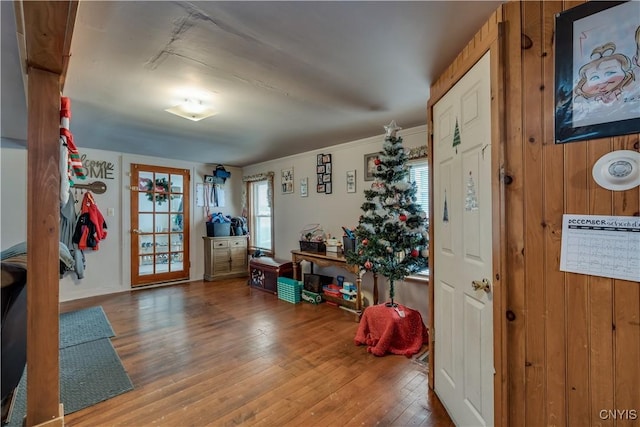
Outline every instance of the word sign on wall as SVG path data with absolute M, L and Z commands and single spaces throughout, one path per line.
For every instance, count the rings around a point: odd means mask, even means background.
M 81 155 L 81 159 L 84 171 L 87 178 L 115 179 L 114 175 L 115 169 L 115 165 L 112 163 L 107 161 L 95 160 L 88 159 L 86 154 Z

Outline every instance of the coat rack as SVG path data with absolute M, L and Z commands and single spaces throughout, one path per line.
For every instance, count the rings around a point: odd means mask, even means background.
M 108 186 L 104 182 L 100 181 L 95 181 L 90 183 L 84 184 L 75 183 L 72 187 L 73 189 L 88 190 L 96 194 L 102 194 L 106 192 Z

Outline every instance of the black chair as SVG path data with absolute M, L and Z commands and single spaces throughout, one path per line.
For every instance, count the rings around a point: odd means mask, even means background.
M 5 405 L 5 400 L 17 386 L 23 373 L 26 363 L 26 340 L 27 334 L 26 283 L 27 271 L 23 265 L 3 261 L 1 268 L 2 275 L 1 300 L 1 380 L 2 404 Z

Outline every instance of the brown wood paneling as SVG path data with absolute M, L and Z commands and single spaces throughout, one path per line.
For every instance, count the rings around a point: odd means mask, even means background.
M 505 85 L 506 91 L 505 126 L 505 163 L 504 167 L 505 191 L 505 217 L 507 240 L 506 244 L 507 274 L 505 288 L 507 292 L 507 315 L 508 390 L 508 426 L 524 426 L 526 401 L 525 396 L 525 286 L 525 276 L 524 263 L 525 255 L 524 238 L 523 167 L 522 127 L 523 113 L 522 76 L 523 70 L 521 54 L 521 2 L 511 2 L 504 5 L 506 28 L 505 47 L 506 78 Z
M 612 315 L 613 300 L 612 279 L 602 277 L 592 276 L 589 279 L 589 299 L 588 303 L 589 323 L 589 337 L 591 345 L 589 366 L 590 388 L 590 424 L 613 425 L 613 419 L 602 420 L 599 416 L 599 411 L 604 408 L 614 408 L 613 346 Z M 612 192 L 597 185 L 594 180 L 590 178 L 589 199 L 590 206 L 589 213 L 596 215 L 612 215 Z M 604 139 L 590 142 L 588 146 L 588 164 L 593 164 L 603 155 L 611 151 L 611 138 Z
M 28 178 L 27 193 L 27 263 L 28 267 L 27 282 L 27 369 L 28 373 L 27 392 L 27 425 L 39 424 L 58 416 L 59 406 L 58 300 L 59 292 L 59 207 L 60 170 L 59 165 L 60 148 L 58 140 L 60 103 L 59 74 L 31 68 L 28 83 L 28 97 L 27 172 Z
M 494 243 L 492 257 L 494 275 L 493 279 L 494 313 L 493 320 L 494 336 L 494 368 L 496 372 L 494 379 L 494 425 L 506 427 L 508 386 L 506 323 L 503 314 L 507 306 L 507 293 L 505 288 L 506 268 L 506 246 L 500 242 L 506 242 L 505 211 L 505 188 L 503 179 L 495 179 L 491 181 L 492 189 L 492 204 L 494 208 L 492 224 L 492 239 Z M 504 25 L 499 23 L 500 28 L 499 32 L 500 36 L 491 46 L 491 100 L 492 104 L 491 125 L 491 140 L 500 143 L 492 144 L 491 148 L 493 176 L 500 177 L 504 163 L 504 142 L 503 138 L 505 125 L 505 91 L 504 78 L 505 74 L 504 51 Z
M 522 8 L 523 18 L 522 32 L 533 42 L 532 48 L 523 50 L 523 76 L 522 85 L 524 92 L 523 104 L 527 113 L 523 115 L 524 191 L 524 218 L 526 229 L 524 238 L 525 256 L 525 271 L 544 271 L 544 252 L 529 249 L 543 247 L 544 232 L 542 219 L 543 203 L 543 186 L 539 185 L 543 180 L 544 176 L 542 118 L 541 110 L 543 90 L 542 73 L 542 27 L 541 4 L 537 2 L 523 2 Z M 526 358 L 525 363 L 525 392 L 527 397 L 525 411 L 525 418 L 534 425 L 543 425 L 546 414 L 546 407 L 545 365 L 544 361 L 545 347 L 544 339 L 546 327 L 544 298 L 545 282 L 541 275 L 525 274 L 525 305 L 526 309 L 525 338 Z
M 542 186 L 544 197 L 543 206 L 544 254 L 544 271 L 543 280 L 545 291 L 545 349 L 546 420 L 545 425 L 563 425 L 566 421 L 566 397 L 565 378 L 566 374 L 565 345 L 567 334 L 565 327 L 565 305 L 566 301 L 564 275 L 558 268 L 560 258 L 563 204 L 564 184 L 563 146 L 554 144 L 554 116 L 549 114 L 543 114 L 543 157 L 544 169 Z M 553 111 L 555 105 L 553 85 L 554 61 L 554 15 L 562 10 L 561 2 L 544 2 L 542 6 L 543 25 L 541 45 L 543 98 L 542 111 Z
M 598 187 L 591 176 L 592 165 L 604 154 L 617 149 L 638 150 L 638 135 L 555 145 L 553 136 L 554 116 L 554 23 L 556 14 L 583 2 L 511 2 L 504 5 L 507 34 L 506 136 L 505 174 L 513 178 L 513 183 L 506 186 L 508 308 L 514 315 L 508 325 L 509 425 L 631 425 L 638 420 L 601 420 L 600 411 L 634 409 L 640 400 L 639 387 L 631 385 L 640 383 L 640 297 L 637 284 L 608 278 L 561 272 L 559 266 L 563 214 L 639 215 L 640 189 L 614 192 Z M 531 38 L 534 46 L 528 50 L 520 50 L 521 31 Z M 540 346 L 545 350 L 540 359 Z
M 640 336 L 640 285 L 636 282 L 613 280 L 613 321 L 614 335 L 613 340 L 614 376 L 615 384 L 614 407 L 621 410 L 630 409 L 636 409 L 636 420 L 628 418 L 617 421 L 617 426 L 629 427 L 638 425 L 640 421 L 640 390 Z M 628 191 L 613 193 L 613 215 L 640 216 L 640 186 Z M 614 139 L 613 145 L 615 150 L 633 150 L 638 151 L 640 143 L 640 133 Z
M 502 21 L 502 7 L 499 7 L 491 16 L 485 25 L 478 31 L 474 37 L 453 62 L 431 86 L 430 89 L 429 106 L 433 106 L 489 49 L 492 43 L 497 39 L 499 28 L 498 23 Z

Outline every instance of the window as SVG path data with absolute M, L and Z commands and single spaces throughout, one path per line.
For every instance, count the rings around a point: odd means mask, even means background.
M 416 201 L 427 215 L 427 224 L 429 224 L 429 172 L 428 163 L 425 158 L 422 160 L 409 163 L 410 172 L 409 175 L 409 180 L 416 183 L 417 188 L 416 197 Z M 422 281 L 429 273 L 428 268 L 417 273 L 412 277 L 416 279 L 422 277 Z
M 271 254 L 273 253 L 273 217 L 272 213 L 273 189 L 273 173 L 268 173 L 244 178 L 246 183 L 246 200 L 248 207 L 247 211 L 250 239 L 249 246 L 250 250 L 260 249 Z
M 251 193 L 252 197 L 252 235 L 253 246 L 266 250 L 271 250 L 271 225 L 272 217 L 268 194 L 268 185 L 267 181 L 259 181 L 251 184 L 252 189 Z
M 410 164 L 410 171 L 409 180 L 416 183 L 418 192 L 416 194 L 417 202 L 428 217 L 429 211 L 429 177 L 428 164 L 426 161 L 423 161 Z

